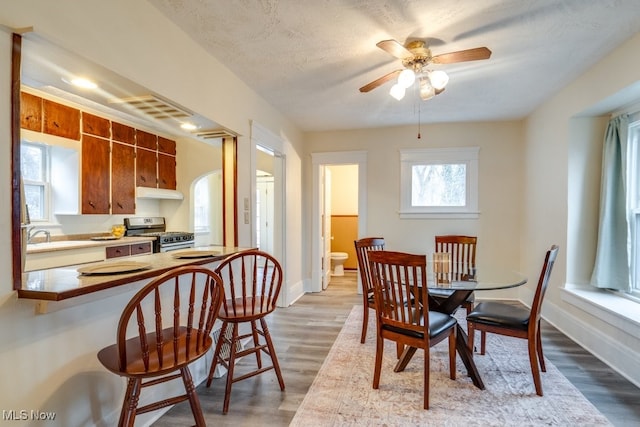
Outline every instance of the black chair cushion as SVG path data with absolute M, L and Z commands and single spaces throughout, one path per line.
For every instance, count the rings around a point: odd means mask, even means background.
M 521 330 L 527 330 L 529 323 L 530 311 L 524 308 L 508 304 L 493 302 L 482 302 L 476 306 L 472 312 L 467 315 L 467 320 L 476 323 L 504 327 Z
M 436 336 L 442 333 L 456 324 L 456 319 L 450 315 L 443 313 L 433 311 L 429 311 L 429 327 L 430 337 Z M 398 327 L 383 324 L 382 329 L 412 337 L 422 339 L 423 335 L 422 333 Z

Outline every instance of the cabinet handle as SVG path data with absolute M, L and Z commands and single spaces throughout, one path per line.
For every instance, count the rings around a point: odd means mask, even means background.
M 144 176 L 140 176 L 140 178 L 142 182 L 146 182 L 146 178 Z
M 53 125 L 58 128 L 61 126 L 56 122 L 54 120 Z
M 95 208 L 95 206 L 94 202 L 90 201 L 89 202 L 88 204 L 93 208 Z
M 123 209 L 123 205 L 119 202 L 117 202 L 117 206 L 121 209 Z

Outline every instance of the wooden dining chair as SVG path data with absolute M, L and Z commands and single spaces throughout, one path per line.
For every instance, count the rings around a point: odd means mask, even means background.
M 450 315 L 444 313 L 429 311 L 426 272 L 426 256 L 380 250 L 369 252 L 370 266 L 376 304 L 377 330 L 376 352 L 373 385 L 374 390 L 379 388 L 384 346 L 384 340 L 390 340 L 402 345 L 424 349 L 424 409 L 429 409 L 430 347 L 448 338 L 450 378 L 456 379 L 456 320 Z
M 218 274 L 197 266 L 187 266 L 174 269 L 154 279 L 133 297 L 123 311 L 116 332 L 116 343 L 99 351 L 98 359 L 110 372 L 128 378 L 127 386 L 118 426 L 133 426 L 136 415 L 170 406 L 188 399 L 197 426 L 204 426 L 205 422 L 190 371 L 189 365 L 204 355 L 212 346 L 211 330 L 218 315 L 224 295 L 222 280 Z M 185 390 L 185 395 L 168 398 L 139 407 L 138 403 L 142 388 L 159 384 L 181 377 Z M 135 336 L 127 338 L 127 331 L 137 331 Z
M 365 343 L 368 323 L 369 319 L 369 309 L 375 309 L 375 299 L 373 293 L 373 284 L 372 284 L 368 253 L 373 250 L 384 250 L 385 243 L 384 238 L 378 237 L 368 237 L 354 241 L 355 248 L 362 287 L 363 303 L 363 320 L 361 336 L 361 343 Z
M 549 283 L 550 275 L 558 253 L 558 246 L 554 245 L 547 251 L 533 300 L 530 309 L 499 302 L 481 302 L 467 317 L 469 328 L 469 349 L 473 352 L 474 344 L 474 330 L 481 330 L 481 354 L 484 355 L 486 350 L 486 332 L 520 338 L 527 339 L 529 356 L 532 374 L 537 395 L 543 395 L 540 373 L 540 369 L 546 373 L 543 353 L 540 328 L 541 310 L 544 296 Z
M 446 279 L 456 281 L 474 279 L 476 272 L 476 257 L 477 237 L 473 236 L 453 235 L 440 235 L 435 237 L 435 253 L 450 253 L 451 269 Z M 448 297 L 452 291 L 445 289 L 431 290 L 431 296 L 436 299 Z M 473 309 L 475 297 L 472 292 L 463 305 L 468 315 Z M 443 277 L 439 277 L 436 273 L 436 280 L 443 280 Z
M 281 265 L 272 255 L 259 250 L 247 250 L 225 258 L 215 271 L 222 277 L 225 287 L 226 299 L 223 303 L 219 313 L 219 318 L 222 322 L 221 332 L 215 348 L 213 359 L 207 381 L 207 388 L 211 383 L 218 363 L 227 369 L 227 375 L 223 411 L 225 415 L 228 411 L 231 391 L 233 383 L 255 376 L 271 369 L 275 370 L 280 389 L 284 390 L 285 386 L 274 347 L 265 317 L 276 309 L 276 304 L 281 288 L 283 277 Z M 255 354 L 257 367 L 236 377 L 234 374 L 237 360 L 251 354 Z M 262 352 L 271 358 L 271 365 L 263 366 Z M 250 331 L 245 333 L 240 331 L 241 325 L 249 325 Z

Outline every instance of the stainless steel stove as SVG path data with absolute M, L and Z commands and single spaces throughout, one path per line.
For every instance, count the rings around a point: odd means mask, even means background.
M 154 237 L 156 238 L 153 243 L 153 252 L 155 253 L 186 249 L 194 247 L 194 234 L 190 232 L 167 232 L 165 218 L 163 217 L 135 217 L 123 219 L 126 230 L 125 236 Z

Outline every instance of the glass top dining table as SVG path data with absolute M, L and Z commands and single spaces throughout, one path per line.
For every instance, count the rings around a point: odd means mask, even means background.
M 448 271 L 438 273 L 438 268 L 429 262 L 426 269 L 429 300 L 429 310 L 441 312 L 452 315 L 473 292 L 478 291 L 500 290 L 518 287 L 527 283 L 527 277 L 521 273 L 508 269 L 490 268 L 474 271 L 472 275 L 462 275 L 455 277 Z M 458 353 L 466 368 L 468 373 L 474 384 L 481 389 L 485 388 L 482 380 L 473 359 L 472 350 L 468 348 L 468 336 L 465 329 L 458 322 L 457 326 L 456 347 Z M 408 364 L 417 349 L 413 347 L 406 347 L 403 352 L 395 367 L 394 371 L 398 372 L 403 370 Z

